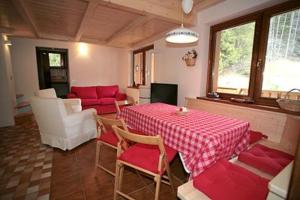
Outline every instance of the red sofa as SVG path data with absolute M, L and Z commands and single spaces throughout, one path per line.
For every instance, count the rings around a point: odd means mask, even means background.
M 103 114 L 112 113 L 116 112 L 116 108 L 114 102 L 116 100 L 124 100 L 127 98 L 126 94 L 122 93 L 119 92 L 119 88 L 118 85 L 114 85 L 110 86 L 98 86 L 78 87 L 72 86 L 71 89 L 71 93 L 67 94 L 67 98 L 80 98 L 81 100 L 82 107 L 83 109 L 94 108 L 96 109 L 98 114 Z

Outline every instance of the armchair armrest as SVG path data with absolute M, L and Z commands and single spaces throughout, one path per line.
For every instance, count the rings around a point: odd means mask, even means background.
M 74 113 L 71 114 L 66 116 L 63 120 L 66 127 L 71 127 L 77 124 L 79 124 L 83 122 L 84 120 L 92 118 L 95 119 L 94 115 L 98 113 L 97 112 L 96 109 L 92 108 L 88 109 L 87 109 L 80 112 Z M 95 123 L 96 125 L 96 122 Z
M 72 93 L 68 93 L 67 96 L 68 99 L 73 98 L 79 98 L 75 95 L 77 94 Z
M 72 111 L 75 112 L 80 112 L 82 111 L 81 100 L 82 99 L 76 98 L 73 98 L 69 99 L 63 99 L 63 101 L 66 107 L 69 107 L 67 106 L 71 107 Z
M 127 99 L 127 95 L 124 93 L 117 93 L 116 96 L 116 100 L 118 101 L 122 100 L 126 100 Z

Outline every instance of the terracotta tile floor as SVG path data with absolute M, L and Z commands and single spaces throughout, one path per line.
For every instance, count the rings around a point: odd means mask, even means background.
M 50 192 L 50 199 L 85 200 L 95 199 L 104 200 L 110 200 L 113 196 L 114 177 L 99 169 L 95 169 L 95 149 L 96 141 L 92 140 L 78 147 L 71 151 L 62 151 L 58 149 L 53 149 L 40 143 L 37 127 L 30 115 L 17 119 L 16 127 L 0 128 L 0 160 L 1 164 L 0 173 L 0 199 L 49 199 L 49 190 Z M 153 180 L 130 169 L 126 169 L 124 175 L 122 190 L 137 199 L 144 199 L 142 200 L 154 199 L 154 192 L 155 186 Z M 187 179 L 178 156 L 171 164 L 171 170 L 174 176 L 175 187 L 180 185 Z M 107 167 L 113 170 L 115 166 L 114 158 L 116 154 L 115 150 L 105 147 L 101 153 L 103 161 Z M 162 184 L 160 195 L 160 200 L 176 199 L 168 185 Z
M 16 126 L 4 128 L 0 128 L 0 199 L 35 199 L 44 200 L 49 199 L 51 176 L 53 150 L 48 146 L 41 144 L 38 129 L 31 115 L 28 115 L 16 118 Z

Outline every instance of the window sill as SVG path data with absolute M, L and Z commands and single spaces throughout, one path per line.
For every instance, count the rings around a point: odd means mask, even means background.
M 197 99 L 205 100 L 214 102 L 228 104 L 244 107 L 252 108 L 257 109 L 270 111 L 284 113 L 292 115 L 300 116 L 300 112 L 295 112 L 284 110 L 278 107 L 266 106 L 256 104 L 242 103 L 233 102 L 229 100 L 225 100 L 220 98 L 216 98 L 202 97 L 197 97 Z

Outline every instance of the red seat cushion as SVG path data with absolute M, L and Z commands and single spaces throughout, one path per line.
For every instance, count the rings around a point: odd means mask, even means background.
M 113 146 L 117 147 L 118 141 L 118 139 L 114 132 L 111 130 L 110 130 L 106 132 L 101 134 L 100 137 L 97 138 L 97 140 L 99 140 L 109 144 Z
M 270 174 L 274 176 L 278 174 L 283 168 L 291 162 L 294 158 L 293 156 L 284 152 L 278 150 L 272 149 L 262 145 L 258 144 L 257 144 L 248 150 L 239 154 L 238 160 L 254 167 L 260 170 Z
M 239 166 L 233 164 L 224 159 L 221 159 L 212 166 L 196 177 L 193 181 L 194 187 L 198 189 L 212 199 L 217 200 L 265 200 L 267 196 L 268 192 L 268 180 L 258 176 L 255 174 Z
M 250 130 L 250 139 L 249 143 L 252 144 L 256 143 L 257 142 L 263 138 L 267 138 L 269 137 L 260 132 L 256 131 Z
M 81 102 L 82 106 L 88 106 L 99 105 L 100 104 L 100 100 L 98 99 L 81 99 Z
M 118 94 L 119 89 L 118 85 L 113 85 L 111 86 L 97 86 L 97 89 L 98 97 L 102 98 L 107 97 L 116 97 L 117 92 Z
M 96 88 L 95 86 L 85 87 L 76 87 L 75 86 L 71 87 L 72 94 L 73 93 L 75 93 L 79 98 L 84 99 L 97 99 L 97 95 Z
M 101 98 L 100 101 L 102 105 L 109 105 L 114 104 L 115 100 L 115 98 L 109 98 L 105 97 L 107 98 Z
M 161 174 L 165 172 L 158 172 L 158 167 L 160 151 L 157 145 L 152 145 L 142 144 L 138 143 L 131 146 L 125 151 L 120 155 L 119 159 L 126 162 L 142 168 L 152 172 L 155 173 L 159 173 Z M 177 152 L 177 151 L 165 145 L 165 148 L 167 156 L 168 161 L 171 162 L 175 156 Z

